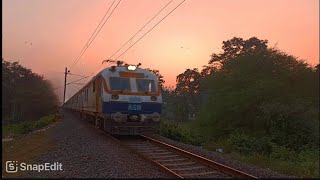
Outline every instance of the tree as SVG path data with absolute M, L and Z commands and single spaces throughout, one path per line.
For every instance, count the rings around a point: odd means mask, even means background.
M 2 99 L 3 97 L 2 106 L 2 123 L 8 123 L 21 121 L 38 118 L 50 112 L 54 108 L 58 107 L 58 101 L 56 96 L 54 93 L 51 83 L 42 76 L 34 73 L 29 69 L 23 67 L 17 62 L 9 62 L 2 59 L 2 74 L 3 78 L 2 83 Z
M 183 73 L 179 74 L 176 79 L 177 84 L 176 87 L 177 92 L 181 94 L 187 94 L 192 96 L 198 92 L 199 90 L 199 86 L 201 79 L 201 75 L 197 68 L 193 68 L 195 69 L 188 69 Z
M 240 131 L 252 136 L 269 137 L 276 145 L 284 146 L 291 149 L 298 150 L 312 146 L 316 148 L 319 144 L 319 81 L 317 72 L 317 68 L 314 69 L 304 62 L 279 50 L 266 47 L 267 40 L 262 41 L 251 37 L 249 43 L 239 38 L 234 39 L 224 42 L 223 49 L 226 51 L 213 57 L 212 62 L 219 60 L 223 65 L 220 69 L 205 79 L 206 89 L 209 95 L 208 100 L 208 104 L 202 108 L 200 115 L 200 122 L 207 131 L 212 137 L 218 138 L 229 135 L 236 131 Z
M 235 37 L 231 39 L 226 41 L 223 41 L 222 52 L 218 54 L 215 53 L 211 55 L 211 59 L 210 59 L 208 64 L 212 64 L 215 62 L 221 62 L 222 64 L 227 61 L 242 55 L 246 55 L 254 53 L 261 51 L 267 50 L 267 45 L 268 41 L 266 40 L 261 40 L 256 37 L 253 37 L 247 40 L 242 40 L 244 39 L 237 37 Z
M 177 84 L 176 85 L 175 94 L 176 92 L 176 97 L 180 102 L 181 103 L 177 104 L 177 109 L 179 106 L 179 110 L 181 113 L 181 115 L 185 114 L 185 120 L 190 112 L 192 114 L 197 112 L 199 104 L 199 88 L 202 78 L 201 74 L 197 68 L 193 68 L 195 69 L 188 69 L 183 73 L 179 74 L 176 79 Z

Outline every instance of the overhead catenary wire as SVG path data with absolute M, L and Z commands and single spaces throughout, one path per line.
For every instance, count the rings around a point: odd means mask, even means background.
M 81 78 L 77 80 L 73 81 L 67 84 L 71 84 L 79 81 L 85 79 L 89 77 L 90 76 L 86 76 L 86 77 Z
M 143 29 L 155 18 L 170 4 L 173 0 L 170 0 L 162 9 L 153 16 L 150 20 L 135 33 L 132 37 L 119 48 L 116 52 L 111 55 L 108 59 L 110 59 L 117 53 L 126 45 L 130 42 L 131 42 L 131 41 L 138 33 L 142 31 L 142 29 Z
M 132 47 L 144 37 L 157 26 L 166 18 L 180 6 L 187 0 L 184 0 L 181 2 L 173 9 L 159 21 L 150 29 L 144 34 L 136 41 L 131 45 L 121 54 L 116 58 L 115 59 L 117 60 L 123 55 Z M 103 66 L 103 62 L 95 71 L 88 76 L 87 77 L 87 78 L 91 76 L 94 72 Z M 125 44 L 125 45 L 132 40 L 133 37 L 129 39 Z M 159 14 L 171 1 L 158 13 Z M 76 82 L 80 80 L 82 80 L 80 79 L 76 81 L 73 82 Z M 120 0 L 117 5 L 119 4 L 121 0 Z M 112 12 L 116 9 L 114 8 Z M 151 20 L 155 17 L 153 17 L 150 21 L 153 21 Z M 100 30 L 98 32 L 102 29 L 100 27 Z M 133 36 L 136 36 L 137 32 L 136 34 Z M 147 24 L 150 23 L 149 21 Z M 146 25 L 142 28 L 143 29 Z M 120 48 L 121 49 L 124 45 Z M 115 54 L 114 52 L 113 56 Z M 85 78 L 81 78 L 83 79 Z
M 151 31 L 157 26 L 166 18 L 180 6 L 187 0 L 184 0 L 181 2 L 173 9 L 159 21 L 150 29 L 144 34 L 136 41 L 131 45 L 131 43 L 129 47 L 114 60 L 117 60 L 123 55 L 132 47 L 137 43 Z M 159 14 L 160 14 L 162 10 L 172 2 L 172 0 L 163 8 L 150 20 L 149 20 L 147 24 L 145 25 L 132 37 L 122 46 L 121 45 L 120 49 L 115 52 L 109 59 L 122 49 L 127 43 L 132 41 L 133 38 L 148 24 Z M 91 41 L 86 47 L 85 45 L 85 49 L 82 53 L 78 59 L 74 64 L 72 67 L 73 68 L 80 59 L 81 57 L 88 48 L 93 41 L 104 25 L 117 7 L 121 1 L 122 0 L 120 0 L 107 19 L 104 23 Z M 88 76 L 77 80 L 70 83 L 68 83 L 68 85 L 89 77 L 97 70 L 101 67 L 103 66 L 103 65 L 104 60 L 101 65 L 92 73 Z
M 78 63 L 82 56 L 86 51 L 88 48 L 92 43 L 99 33 L 109 19 L 114 12 L 115 10 L 118 6 L 122 0 L 119 0 L 118 2 L 109 15 L 102 25 L 97 32 L 93 37 L 89 43 L 90 44 L 87 44 L 82 52 L 82 54 L 81 52 L 79 58 L 77 58 L 74 64 L 68 69 L 71 69 Z M 113 4 L 112 2 L 112 4 L 108 10 L 109 11 Z
M 92 76 L 95 72 L 103 66 L 104 61 L 105 61 L 107 60 L 103 60 L 100 66 L 97 68 L 89 75 L 87 76 Z M 109 64 L 107 67 L 111 66 L 110 65 L 110 61 Z
M 187 0 L 184 0 L 181 2 L 172 10 L 157 23 L 148 31 L 141 37 L 126 49 L 121 55 L 116 58 L 116 60 L 118 59 L 124 54 L 133 46 L 139 41 L 147 34 L 152 30 L 159 24 L 168 16 L 179 7 L 181 4 Z M 116 53 L 120 51 L 120 49 L 130 42 L 140 31 L 144 28 L 159 14 L 174 0 L 171 0 L 154 16 L 141 28 L 123 45 L 113 54 L 107 60 L 111 59 Z M 89 75 L 87 76 L 92 76 L 94 73 L 95 72 L 103 66 L 103 62 L 106 60 L 103 60 L 101 65 L 96 69 Z
M 115 59 L 118 59 L 123 55 L 132 47 L 144 37 L 151 31 L 159 24 L 174 11 L 181 5 L 183 4 L 181 3 L 183 3 L 187 0 L 184 0 L 181 2 L 172 10 L 157 23 L 142 36 L 130 46 L 121 54 Z
M 82 77 L 87 77 L 82 75 L 73 74 L 69 72 L 68 74 L 70 75 Z
M 73 67 L 76 63 L 80 57 L 82 53 L 86 48 L 86 46 L 87 48 L 90 41 L 96 32 L 98 28 L 101 24 L 110 10 L 115 1 L 116 0 L 114 0 L 110 6 L 109 7 L 107 11 L 104 15 L 103 17 L 94 31 L 91 36 L 88 40 L 84 47 L 83 48 L 78 56 L 75 60 L 70 67 Z
M 102 19 L 94 32 L 98 32 L 94 35 L 94 33 L 92 34 L 87 43 L 83 49 L 80 53 L 80 54 L 73 64 L 69 70 L 69 72 L 71 68 L 75 67 L 75 66 L 79 61 L 82 56 L 86 51 L 91 44 L 99 33 L 104 26 L 105 24 L 109 19 L 122 0 L 119 0 L 115 7 L 113 9 L 109 16 L 107 18 L 102 25 L 98 31 L 97 31 L 97 30 L 99 26 L 102 22 L 105 17 L 108 13 L 115 1 L 116 0 L 114 0 L 112 4 L 110 6 L 108 10 L 105 14 L 103 18 Z M 90 77 L 88 75 L 87 77 L 83 77 L 83 78 L 76 81 L 70 83 L 78 82 L 77 81 Z M 91 38 L 91 42 L 90 40 Z

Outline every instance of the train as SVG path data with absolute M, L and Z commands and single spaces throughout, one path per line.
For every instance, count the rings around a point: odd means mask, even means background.
M 92 78 L 88 83 L 64 103 L 64 108 L 69 110 L 80 116 L 80 118 L 88 121 L 99 128 L 113 135 L 136 135 L 154 133 L 159 130 L 162 101 L 161 89 L 159 83 L 158 78 L 154 73 L 147 69 L 140 68 L 138 65 L 125 65 L 118 65 L 105 68 Z

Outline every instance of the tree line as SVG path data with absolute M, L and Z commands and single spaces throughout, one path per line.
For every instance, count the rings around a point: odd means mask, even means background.
M 54 91 L 51 83 L 41 75 L 32 72 L 31 69 L 26 68 L 20 65 L 19 62 L 12 62 L 2 59 L 2 124 L 4 125 L 22 122 L 24 121 L 35 120 L 43 116 L 53 112 L 57 109 L 59 104 L 58 99 Z
M 247 40 L 237 37 L 222 42 L 222 52 L 212 54 L 208 64 L 203 66 L 202 70 L 195 68 L 186 70 L 176 77 L 176 88 L 163 87 L 163 98 L 164 104 L 163 115 L 164 119 L 171 119 L 178 122 L 187 121 L 189 112 L 198 114 L 193 127 L 208 140 L 217 141 L 224 139 L 246 141 L 264 139 L 259 142 L 259 152 L 268 154 L 272 145 L 280 146 L 291 150 L 298 151 L 308 148 L 319 148 L 319 64 L 313 67 L 305 62 L 274 47 L 268 49 L 268 41 L 252 37 Z

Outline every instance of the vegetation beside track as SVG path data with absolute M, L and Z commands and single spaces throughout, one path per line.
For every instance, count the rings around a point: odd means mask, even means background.
M 7 125 L 2 127 L 2 136 L 3 138 L 10 137 L 10 138 L 20 136 L 18 135 L 26 134 L 33 131 L 40 129 L 53 123 L 56 122 L 59 117 L 58 115 L 47 115 L 49 116 L 44 116 L 39 119 L 40 120 L 32 121 L 26 121 L 19 123 Z
M 278 172 L 299 177 L 319 177 L 319 149 L 309 149 L 298 152 L 289 149 L 283 146 L 279 146 L 263 139 L 259 140 L 242 134 L 234 134 L 229 137 L 231 138 L 222 139 L 215 141 L 209 139 L 195 131 L 190 127 L 194 127 L 194 122 L 176 123 L 166 120 L 161 120 L 160 135 L 176 141 L 201 147 L 210 151 L 216 151 L 217 149 L 221 149 L 233 158 L 246 163 L 258 165 L 263 168 L 268 168 Z M 268 154 L 259 150 L 259 148 L 267 148 L 269 152 Z
M 208 64 L 201 72 L 196 68 L 187 70 L 177 76 L 177 83 L 176 88 L 164 88 L 163 99 L 165 104 L 163 118 L 171 121 L 162 121 L 160 134 L 175 140 L 204 147 L 210 150 L 222 149 L 226 153 L 230 153 L 234 158 L 300 177 L 319 177 L 319 65 L 313 66 L 300 59 L 275 48 L 268 48 L 267 41 L 253 37 L 247 40 L 236 37 L 223 42 L 222 52 L 212 54 Z M 190 114 L 197 114 L 197 118 L 190 120 Z
M 60 103 L 59 102 L 56 94 L 51 82 L 43 76 L 39 74 L 32 72 L 32 70 L 22 66 L 17 62 L 7 61 L 2 58 L 2 126 L 7 125 L 23 123 L 24 121 L 27 127 L 28 122 L 56 112 Z

